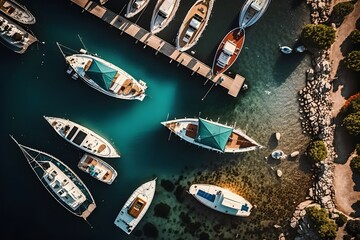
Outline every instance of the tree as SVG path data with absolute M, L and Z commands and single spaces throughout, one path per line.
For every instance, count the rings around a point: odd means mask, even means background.
M 342 213 L 338 213 L 339 217 L 336 219 L 336 223 L 338 226 L 339 227 L 345 226 L 344 225 L 347 221 L 347 217 L 343 214 Z
M 336 236 L 337 226 L 335 222 L 329 218 L 329 215 L 326 209 L 312 206 L 313 207 L 309 207 L 306 209 L 306 213 L 310 220 L 311 224 L 316 230 L 318 234 L 321 239 L 334 239 Z
M 342 122 L 342 125 L 346 128 L 349 133 L 350 134 L 355 136 L 359 136 L 360 134 L 360 111 L 353 113 L 351 113 L 344 118 Z
M 352 158 L 350 164 L 350 168 L 351 166 L 352 170 L 360 173 L 360 157 L 358 156 L 356 156 Z
M 360 239 L 360 220 L 349 220 L 347 223 L 345 228 L 348 234 L 356 238 L 356 239 Z
M 353 51 L 347 54 L 349 55 L 346 56 L 344 61 L 347 68 L 354 71 L 359 72 L 360 70 L 360 51 Z
M 327 49 L 334 43 L 335 39 L 335 35 L 336 31 L 331 27 L 321 24 L 308 24 L 304 26 L 304 27 L 301 34 L 301 38 L 304 44 L 307 48 L 323 49 Z
M 359 44 L 360 42 L 360 30 L 356 29 L 357 30 L 352 31 L 350 35 L 350 38 L 353 44 Z
M 325 144 L 322 140 L 318 140 L 310 143 L 308 149 L 308 154 L 310 158 L 311 159 L 316 162 L 319 162 L 325 160 L 327 156 L 328 152 L 327 153 L 327 148 Z
M 351 2 L 343 2 L 336 4 L 333 8 L 333 9 L 331 13 L 331 20 L 338 25 L 342 23 L 345 17 L 349 14 L 354 10 L 354 4 Z

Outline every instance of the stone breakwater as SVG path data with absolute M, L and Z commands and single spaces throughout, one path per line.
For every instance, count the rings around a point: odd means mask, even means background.
M 310 16 L 311 18 L 311 22 L 315 24 L 322 23 L 327 21 L 329 17 L 329 15 L 331 0 L 307 0 L 307 4 L 309 5 L 311 9 L 311 13 Z

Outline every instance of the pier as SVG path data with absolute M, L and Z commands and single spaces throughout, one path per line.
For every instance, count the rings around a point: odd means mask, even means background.
M 228 90 L 228 94 L 236 98 L 243 85 L 245 78 L 237 74 L 234 78 L 224 74 L 219 74 L 215 76 L 212 76 L 210 67 L 187 53 L 178 51 L 176 47 L 134 23 L 95 2 L 87 0 L 69 0 L 79 6 L 88 12 L 103 20 L 104 21 L 123 32 L 136 39 L 136 42 L 141 41 L 144 45 L 144 47 L 148 46 L 152 48 L 156 51 L 155 54 L 161 53 L 170 58 L 170 63 L 175 60 L 178 65 L 183 65 L 192 71 L 192 75 L 196 73 L 213 82 L 209 92 L 213 86 L 220 85 Z

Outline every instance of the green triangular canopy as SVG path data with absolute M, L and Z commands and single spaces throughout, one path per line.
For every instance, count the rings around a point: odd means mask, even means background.
M 233 128 L 225 126 L 219 125 L 210 121 L 200 118 L 199 117 L 199 121 L 197 135 L 195 139 L 196 142 L 215 148 L 219 150 L 224 151 L 228 140 L 233 130 Z
M 106 90 L 110 90 L 109 89 L 111 85 L 112 81 L 117 73 L 117 70 L 114 69 L 110 67 L 95 59 L 94 58 L 90 67 L 86 72 L 87 75 L 101 87 Z

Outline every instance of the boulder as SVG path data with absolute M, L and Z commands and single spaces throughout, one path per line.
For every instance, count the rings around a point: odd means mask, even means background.
M 279 141 L 281 136 L 282 135 L 278 132 L 276 132 L 275 135 L 277 141 Z
M 291 157 L 293 158 L 299 155 L 299 151 L 295 151 L 291 153 L 290 156 Z
M 282 177 L 283 174 L 281 170 L 278 169 L 276 172 L 276 173 L 279 178 Z

